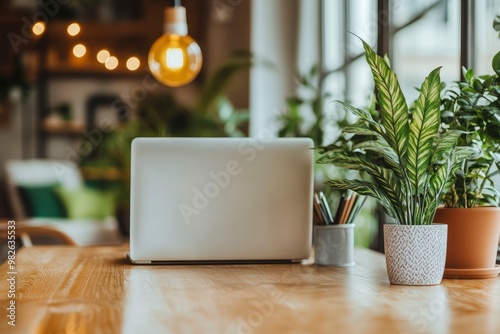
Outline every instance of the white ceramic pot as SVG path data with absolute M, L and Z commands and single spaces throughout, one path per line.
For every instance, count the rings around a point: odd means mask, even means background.
M 384 227 L 384 242 L 386 262 L 390 284 L 411 285 L 435 285 L 440 284 L 443 277 L 446 257 L 447 233 L 447 225 L 443 224 L 423 225 L 404 225 L 386 224 Z

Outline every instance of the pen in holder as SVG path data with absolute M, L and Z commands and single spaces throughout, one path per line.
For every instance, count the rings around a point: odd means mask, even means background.
M 354 259 L 354 224 L 342 224 L 338 225 L 314 225 L 314 239 L 315 261 L 316 264 L 321 265 L 345 267 L 352 266 L 355 264 Z

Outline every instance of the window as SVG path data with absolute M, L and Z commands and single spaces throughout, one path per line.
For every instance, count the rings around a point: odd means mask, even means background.
M 380 53 L 389 55 L 392 67 L 398 75 L 404 94 L 409 101 L 415 100 L 418 95 L 417 87 L 434 68 L 442 65 L 441 80 L 448 83 L 460 79 L 462 64 L 470 64 L 477 74 L 492 73 L 491 60 L 500 49 L 500 40 L 492 25 L 495 15 L 500 14 L 500 1 L 490 0 L 481 1 L 465 0 L 339 0 L 320 0 L 322 17 L 321 56 L 321 76 L 320 88 L 331 96 L 324 104 L 326 119 L 337 120 L 345 117 L 345 111 L 327 101 L 336 99 L 347 101 L 358 107 L 368 107 L 373 90 L 373 84 L 368 65 L 364 62 L 364 51 L 361 43 L 354 35 L 361 37 Z M 324 145 L 334 141 L 340 130 L 335 128 L 335 122 L 326 122 L 326 136 Z M 360 220 L 363 233 L 370 233 L 374 217 L 364 217 Z M 381 232 L 372 247 L 382 251 Z M 380 209 L 379 232 L 385 219 Z
M 335 97 L 348 101 L 358 106 L 366 105 L 372 90 L 371 76 L 362 56 L 363 51 L 361 44 L 353 34 L 362 38 L 375 48 L 382 38 L 389 46 L 386 51 L 399 78 L 404 92 L 409 100 L 415 99 L 419 93 L 415 89 L 432 69 L 442 65 L 441 77 L 444 82 L 459 80 L 461 73 L 461 45 L 467 43 L 476 73 L 483 74 L 491 72 L 491 59 L 500 48 L 500 41 L 492 26 L 495 15 L 500 14 L 500 1 L 490 0 L 481 1 L 459 0 L 346 0 L 340 1 L 322 0 L 322 19 L 323 23 L 322 54 L 323 89 Z M 468 44 L 461 27 L 461 8 L 466 2 L 470 12 L 468 24 L 473 36 Z M 389 9 L 379 11 L 379 6 Z M 378 32 L 389 33 L 381 36 Z

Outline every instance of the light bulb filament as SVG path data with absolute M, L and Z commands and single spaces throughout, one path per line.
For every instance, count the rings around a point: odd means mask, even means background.
M 183 52 L 181 48 L 168 48 L 166 51 L 166 65 L 169 69 L 174 70 L 179 70 L 183 68 L 184 67 L 184 63 Z

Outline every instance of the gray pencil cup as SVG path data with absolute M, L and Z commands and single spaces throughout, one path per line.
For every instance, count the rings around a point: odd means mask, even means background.
M 314 231 L 315 263 L 319 265 L 346 267 L 355 265 L 354 258 L 354 224 L 341 224 L 339 225 L 314 225 Z

